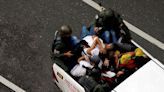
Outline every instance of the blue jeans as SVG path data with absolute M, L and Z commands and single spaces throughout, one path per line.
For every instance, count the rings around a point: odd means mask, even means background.
M 95 35 L 94 29 L 94 25 L 92 25 L 91 24 L 90 29 L 89 31 L 85 25 L 83 25 L 82 28 L 80 35 L 80 39 L 82 39 L 86 36 L 91 35 Z
M 104 40 L 104 42 L 110 44 L 108 43 L 113 43 L 117 42 L 117 39 L 116 34 L 114 30 L 110 29 L 111 30 L 105 30 L 102 34 L 100 38 Z M 81 39 L 88 35 L 95 35 L 96 34 L 94 30 L 94 27 L 96 26 L 92 25 L 91 24 L 90 29 L 89 31 L 85 25 L 84 26 L 83 24 L 82 29 L 80 36 L 80 40 Z M 112 39 L 111 40 L 111 38 L 112 38 Z
M 105 43 L 109 44 L 110 43 L 116 43 L 117 41 L 117 39 L 115 31 L 111 29 L 110 31 L 107 30 L 103 32 L 103 33 L 101 37 L 105 42 Z M 111 40 L 111 38 L 112 38 L 112 39 Z
M 79 44 L 80 40 L 75 36 L 71 36 L 70 43 L 71 43 L 74 48 L 78 42 Z

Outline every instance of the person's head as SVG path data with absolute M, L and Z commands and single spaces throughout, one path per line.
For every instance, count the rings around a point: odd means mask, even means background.
M 107 55 L 108 53 L 107 57 L 108 55 L 108 59 L 110 59 L 114 57 L 115 52 L 112 50 L 107 50 Z
M 67 38 L 71 36 L 72 32 L 72 30 L 70 26 L 66 25 L 62 25 L 60 29 L 59 28 L 59 33 L 62 39 L 63 38 Z
M 95 66 L 97 66 L 99 64 L 100 60 L 101 60 L 99 56 L 94 56 L 96 55 L 92 56 L 89 58 L 92 65 L 93 64 Z
M 113 19 L 114 15 L 114 11 L 111 9 L 107 9 L 109 10 L 104 10 L 99 13 L 99 14 L 95 16 L 96 22 L 97 23 L 95 23 L 97 27 L 101 27 L 108 24 L 108 22 L 109 22 Z
M 80 43 L 81 45 L 87 48 L 89 48 L 90 47 L 86 41 L 85 40 L 81 40 Z
M 109 10 L 104 10 L 100 12 L 99 17 L 104 18 L 112 18 L 114 15 L 114 11 L 111 9 L 107 9 Z

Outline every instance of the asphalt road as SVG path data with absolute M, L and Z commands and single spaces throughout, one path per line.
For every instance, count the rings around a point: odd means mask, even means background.
M 97 11 L 80 0 L 20 0 L 0 0 L 0 74 L 4 77 L 28 92 L 61 92 L 52 81 L 52 77 L 51 72 L 53 62 L 51 61 L 50 56 L 50 50 L 51 44 L 53 37 L 55 29 L 56 30 L 63 24 L 69 24 L 74 29 L 73 34 L 79 35 L 80 30 L 82 25 L 85 24 L 89 25 L 89 24 L 93 19 L 95 15 L 99 11 Z M 115 10 L 121 14 L 124 18 L 126 20 L 164 43 L 164 31 L 163 33 L 164 26 L 162 26 L 164 23 L 163 13 L 164 5 L 164 1 L 160 0 L 156 0 L 154 3 L 154 0 L 126 0 L 122 1 L 118 0 L 94 0 L 97 2 L 101 1 L 103 6 L 106 8 L 111 8 Z M 162 51 L 157 47 L 148 42 L 136 34 L 132 33 L 134 40 L 142 46 L 156 58 L 163 62 L 164 51 Z M 1 84 L 0 85 L 0 92 L 11 92 L 13 91 Z

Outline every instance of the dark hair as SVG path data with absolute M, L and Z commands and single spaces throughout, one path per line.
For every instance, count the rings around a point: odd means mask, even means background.
M 114 57 L 114 50 L 107 50 L 107 55 L 108 59 L 110 59 Z
M 96 55 L 89 57 L 90 61 L 94 63 L 96 67 L 99 63 L 100 61 L 101 60 L 99 56 L 94 56 Z
M 90 47 L 86 41 L 85 40 L 81 40 L 80 43 L 81 45 L 85 45 L 86 47 Z
M 68 25 L 62 25 L 60 29 L 59 28 L 59 32 L 60 36 L 68 36 L 72 34 L 72 30 L 70 26 Z

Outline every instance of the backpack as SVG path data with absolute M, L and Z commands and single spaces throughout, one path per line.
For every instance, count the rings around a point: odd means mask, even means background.
M 79 84 L 83 86 L 86 92 L 93 92 L 91 91 L 95 88 L 93 87 L 97 87 L 95 86 L 99 84 L 93 79 L 94 78 L 87 75 L 85 76 L 83 76 L 78 80 Z
M 79 84 L 80 84 L 84 87 L 85 91 L 86 92 L 107 92 L 110 90 L 106 91 L 103 89 L 110 86 L 106 85 L 108 84 L 98 84 L 97 82 L 93 77 L 89 76 L 85 75 L 87 76 L 83 76 L 78 80 Z
M 53 53 L 55 48 L 55 43 L 57 39 L 58 34 L 59 32 L 57 31 L 59 30 L 55 31 L 54 37 L 51 49 L 52 51 Z

